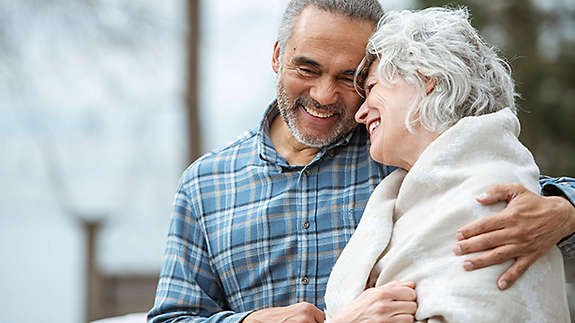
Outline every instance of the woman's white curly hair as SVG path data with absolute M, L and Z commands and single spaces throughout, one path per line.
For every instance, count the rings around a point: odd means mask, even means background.
M 376 72 L 379 83 L 392 83 L 396 75 L 416 87 L 418 95 L 410 108 L 405 126 L 411 131 L 414 123 L 419 121 L 426 129 L 441 134 L 463 117 L 480 115 L 494 112 L 508 107 L 515 112 L 515 100 L 516 94 L 509 65 L 497 55 L 496 50 L 484 43 L 469 21 L 469 14 L 466 8 L 453 9 L 445 8 L 430 8 L 418 11 L 390 11 L 381 18 L 376 31 L 371 37 L 366 48 L 366 56 L 357 71 L 365 70 L 374 60 L 379 60 Z M 431 92 L 426 95 L 426 83 L 435 81 L 435 85 Z

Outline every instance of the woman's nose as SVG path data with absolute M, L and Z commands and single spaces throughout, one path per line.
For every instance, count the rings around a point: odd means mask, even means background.
M 365 124 L 366 123 L 366 119 L 368 115 L 368 110 L 366 101 L 364 101 L 358 110 L 355 115 L 355 118 L 356 122 Z

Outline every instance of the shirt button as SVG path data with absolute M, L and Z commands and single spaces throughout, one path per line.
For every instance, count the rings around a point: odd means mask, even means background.
M 309 169 L 307 169 L 303 172 L 308 176 L 312 175 L 311 174 L 311 170 Z
M 309 283 L 309 279 L 308 277 L 304 277 L 301 279 L 301 283 L 304 285 L 308 285 Z
M 310 223 L 307 221 L 305 221 L 302 226 L 303 226 L 304 229 L 308 229 L 310 227 Z

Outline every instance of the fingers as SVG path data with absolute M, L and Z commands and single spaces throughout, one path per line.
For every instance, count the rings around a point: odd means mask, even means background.
M 480 219 L 466 225 L 459 229 L 456 235 L 457 240 L 459 241 L 470 238 L 483 233 L 501 229 L 505 227 L 505 216 L 500 212 Z
M 393 281 L 381 286 L 367 289 L 350 303 L 340 308 L 330 319 L 336 322 L 349 322 L 356 321 L 359 317 L 361 322 L 402 322 L 400 319 L 406 316 L 411 316 L 411 321 L 404 322 L 413 322 L 413 316 L 417 309 L 416 297 L 416 293 L 414 289 L 415 285 L 413 282 L 405 282 Z
M 417 299 L 417 294 L 414 288 L 403 286 L 401 287 L 395 288 L 393 291 L 394 295 L 393 300 L 396 301 L 413 301 Z
M 313 311 L 313 316 L 317 323 L 318 322 L 323 322 L 326 320 L 326 316 L 325 312 L 316 307 L 314 313 Z
M 463 262 L 463 268 L 468 271 L 502 263 L 511 259 L 517 259 L 499 278 L 497 282 L 498 287 L 502 290 L 508 288 L 546 251 L 564 236 L 562 231 L 566 212 L 558 212 L 552 199 L 535 194 L 519 184 L 493 185 L 481 196 L 477 197 L 477 201 L 483 204 L 490 204 L 500 201 L 507 201 L 508 205 L 500 212 L 489 216 L 462 227 L 456 234 L 457 242 L 453 250 L 456 255 L 482 252 Z
M 402 282 L 402 286 L 408 287 L 414 289 L 415 287 L 415 282 Z
M 493 249 L 489 250 L 471 258 L 467 259 L 463 262 L 463 268 L 468 271 L 474 270 L 482 268 L 493 265 L 500 264 L 506 261 L 516 258 L 522 254 L 521 245 L 504 245 Z
M 476 197 L 476 200 L 481 203 L 487 205 L 492 204 L 499 201 L 504 201 L 508 202 L 520 193 L 526 190 L 522 185 L 518 184 L 497 184 L 491 186 L 483 193 Z
M 319 322 L 324 322 L 325 318 L 325 312 L 321 310 L 314 305 L 310 303 L 304 302 L 299 303 L 295 304 L 296 310 L 301 312 L 305 317 L 313 317 L 314 321 Z
M 514 225 L 513 219 L 517 218 L 516 213 L 521 213 L 521 207 L 510 207 L 515 202 L 522 200 L 517 195 L 527 196 L 532 195 L 540 198 L 539 196 L 529 191 L 520 184 L 498 184 L 490 187 L 482 194 L 475 199 L 483 204 L 492 204 L 499 201 L 505 201 L 509 202 L 505 209 L 500 212 L 491 215 L 480 219 L 464 226 L 457 231 L 456 236 L 458 241 L 464 240 L 484 233 L 501 229 L 509 225 Z
M 390 318 L 389 322 L 398 323 L 413 323 L 414 321 L 414 316 L 411 314 L 399 314 L 401 315 L 396 315 L 391 318 Z
M 417 294 L 415 290 L 415 282 L 405 282 L 393 281 L 391 282 L 376 288 L 381 293 L 383 298 L 388 299 L 395 301 L 415 301 L 417 297 Z
M 280 307 L 268 308 L 255 311 L 249 314 L 243 321 L 247 323 L 274 322 L 324 322 L 325 318 L 325 313 L 312 304 L 305 302 L 295 304 L 284 307 Z
M 530 256 L 519 257 L 500 277 L 497 282 L 498 288 L 504 290 L 512 286 L 517 279 L 524 274 L 531 264 L 532 264 L 540 257 L 537 255 L 528 255 Z
M 515 243 L 520 243 L 514 239 L 513 240 L 513 235 L 509 232 L 510 230 L 501 229 L 478 235 L 462 241 L 457 242 L 452 251 L 457 255 L 463 255 L 490 249 L 506 244 Z
M 417 303 L 413 301 L 392 301 L 394 302 L 385 303 L 382 307 L 382 312 L 388 313 L 391 317 L 399 315 L 414 315 L 417 310 Z

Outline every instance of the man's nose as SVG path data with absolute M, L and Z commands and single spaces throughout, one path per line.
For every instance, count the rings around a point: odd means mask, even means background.
M 319 79 L 315 85 L 310 89 L 310 96 L 320 104 L 325 105 L 336 104 L 338 100 L 338 94 L 334 82 L 327 79 Z
M 365 124 L 368 114 L 368 110 L 367 103 L 365 100 L 361 105 L 357 112 L 356 111 L 355 118 L 356 122 Z

